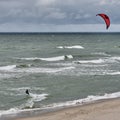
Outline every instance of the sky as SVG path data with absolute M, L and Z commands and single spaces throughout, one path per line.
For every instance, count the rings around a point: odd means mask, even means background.
M 0 32 L 120 32 L 120 0 L 0 0 Z M 98 16 L 95 15 L 99 13 L 104 13 L 106 14 L 110 17 L 111 23 L 110 27 L 107 31 L 104 21 Z

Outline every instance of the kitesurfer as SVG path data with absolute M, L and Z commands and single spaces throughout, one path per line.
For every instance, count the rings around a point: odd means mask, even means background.
M 25 92 L 28 96 L 30 94 L 28 89 L 27 88 Z

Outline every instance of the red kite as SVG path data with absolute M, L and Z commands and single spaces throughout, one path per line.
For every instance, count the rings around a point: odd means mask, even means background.
M 100 14 L 95 15 L 98 16 L 98 15 L 102 17 L 104 20 L 106 24 L 106 29 L 108 29 L 110 25 L 110 21 L 109 17 L 105 14 L 102 13 Z

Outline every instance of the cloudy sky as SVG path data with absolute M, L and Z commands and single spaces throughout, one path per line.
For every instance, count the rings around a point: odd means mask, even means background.
M 120 31 L 120 0 L 0 0 L 0 32 L 99 32 L 103 31 L 102 32 L 106 31 L 107 32 L 116 31 Z M 98 16 L 95 15 L 99 13 L 103 13 L 107 14 L 110 18 L 111 20 L 111 25 L 109 29 L 107 31 L 103 20 Z

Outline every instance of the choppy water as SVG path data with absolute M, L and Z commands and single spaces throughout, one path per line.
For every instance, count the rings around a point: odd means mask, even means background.
M 58 34 L 53 33 L 49 34 L 0 34 L 0 111 L 1 115 L 6 114 L 12 112 L 12 113 L 20 110 L 24 110 L 40 108 L 44 108 L 62 106 L 67 106 L 73 104 L 94 101 L 94 100 L 111 98 L 120 97 L 120 34 L 116 33 L 116 34 L 85 33 L 77 34 Z M 25 94 L 25 89 L 29 89 L 30 93 L 30 97 Z

